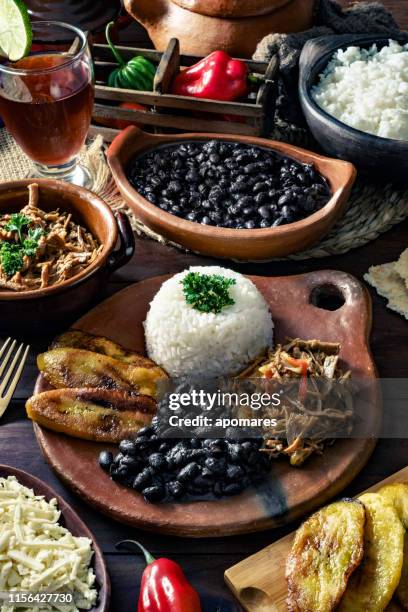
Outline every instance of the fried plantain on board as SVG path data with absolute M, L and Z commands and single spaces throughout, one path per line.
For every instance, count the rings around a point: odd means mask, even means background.
M 70 330 L 55 339 L 50 348 L 52 349 L 61 348 L 77 348 L 91 351 L 116 359 L 125 363 L 142 367 L 151 367 L 157 365 L 146 357 L 136 352 L 126 349 L 112 340 L 102 336 L 98 336 L 79 330 Z
M 157 380 L 168 376 L 159 366 L 150 365 L 143 367 L 124 363 L 116 359 L 87 350 L 71 348 L 59 348 L 40 354 L 37 359 L 37 365 L 47 381 L 55 388 L 94 388 L 116 390 L 131 393 L 138 393 L 156 398 Z
M 367 520 L 364 532 L 364 555 L 361 566 L 353 574 L 348 583 L 347 588 L 338 608 L 338 612 L 382 612 L 390 602 L 400 580 L 403 560 L 404 528 L 393 505 L 378 493 L 366 493 L 359 498 L 365 507 Z
M 400 483 L 393 483 L 380 488 L 377 493 L 393 505 L 405 529 L 408 529 L 408 485 Z
M 58 389 L 44 392 L 31 397 L 26 404 L 26 410 L 29 418 L 48 429 L 86 440 L 109 443 L 117 443 L 124 439 L 136 434 L 139 429 L 149 424 L 156 411 L 156 403 L 151 397 L 142 395 L 130 395 L 120 391 L 103 389 Z
M 408 536 L 407 531 L 404 536 L 404 543 L 403 564 L 401 576 L 400 581 L 394 595 L 394 597 L 398 602 L 403 610 L 408 611 Z
M 381 496 L 390 502 L 394 507 L 405 529 L 408 529 L 408 485 L 400 483 L 394 483 L 383 487 L 378 492 Z M 404 545 L 403 566 L 400 581 L 394 595 L 404 610 L 408 610 L 408 536 L 405 532 L 404 539 Z
M 365 510 L 363 504 L 356 500 L 345 499 L 327 506 L 314 514 L 300 526 L 296 534 L 293 545 L 286 564 L 286 576 L 288 587 L 287 605 L 290 612 L 329 612 L 337 606 L 346 588 L 349 577 L 359 565 L 363 556 L 364 527 L 365 523 Z

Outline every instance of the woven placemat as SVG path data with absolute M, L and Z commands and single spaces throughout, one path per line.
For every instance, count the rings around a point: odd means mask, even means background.
M 380 235 L 408 217 L 408 190 L 398 189 L 391 185 L 381 186 L 366 183 L 359 179 L 352 192 L 349 209 L 327 237 L 311 249 L 292 255 L 288 258 L 299 260 L 342 254 L 373 241 Z M 133 228 L 138 235 L 150 238 L 164 244 L 168 244 L 184 250 L 181 246 L 171 242 L 147 228 L 126 205 L 116 187 L 105 159 L 103 139 L 98 136 L 83 148 L 81 156 L 93 175 L 94 183 L 93 191 L 99 195 L 115 210 L 123 210 L 128 213 Z M 26 177 L 33 165 L 5 129 L 0 129 L 0 181 L 14 180 Z M 285 124 L 277 125 L 273 138 L 313 148 L 312 144 L 306 131 L 295 129 Z

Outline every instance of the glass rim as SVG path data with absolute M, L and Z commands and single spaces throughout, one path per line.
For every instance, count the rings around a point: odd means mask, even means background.
M 72 64 L 82 56 L 87 48 L 88 42 L 85 32 L 76 26 L 61 21 L 47 20 L 40 21 L 33 21 L 31 25 L 33 30 L 33 43 L 35 40 L 35 30 L 36 26 L 46 26 L 50 25 L 57 26 L 75 33 L 81 39 L 81 45 L 79 50 L 72 56 L 62 63 L 56 66 L 45 68 L 36 68 L 32 69 L 28 68 L 14 68 L 11 66 L 0 63 L 0 72 L 4 72 L 15 75 L 37 75 L 55 72 Z M 58 52 L 56 49 L 53 54 L 58 55 L 62 55 L 67 52 Z M 24 57 L 30 57 L 30 55 Z

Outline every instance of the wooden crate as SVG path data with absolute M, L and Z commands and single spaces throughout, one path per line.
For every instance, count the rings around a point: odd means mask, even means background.
M 270 132 L 277 89 L 276 76 L 279 62 L 275 56 L 269 63 L 249 60 L 244 60 L 251 72 L 261 75 L 263 79 L 251 98 L 244 102 L 225 102 L 168 94 L 172 80 L 181 68 L 193 65 L 202 58 L 180 54 L 178 39 L 172 39 L 165 53 L 152 50 L 120 46 L 116 46 L 126 61 L 137 55 L 141 55 L 158 64 L 153 92 L 114 88 L 107 86 L 108 75 L 117 65 L 114 61 L 108 45 L 94 44 L 93 49 L 96 80 L 94 118 L 134 121 L 144 125 L 149 130 L 159 133 L 171 131 L 212 132 L 265 136 Z M 122 109 L 113 103 L 134 102 L 147 107 L 149 111 Z M 102 132 L 109 141 L 117 134 L 118 130 L 94 126 L 92 132 Z M 223 120 L 224 115 L 241 118 L 241 120 Z

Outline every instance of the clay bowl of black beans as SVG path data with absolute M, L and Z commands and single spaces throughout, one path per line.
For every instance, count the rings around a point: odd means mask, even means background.
M 184 247 L 209 256 L 254 261 L 285 256 L 302 250 L 319 241 L 345 212 L 356 173 L 354 166 L 350 163 L 321 156 L 288 144 L 254 137 L 206 134 L 152 135 L 130 126 L 118 135 L 112 143 L 107 153 L 108 161 L 119 190 L 135 214 L 150 230 Z

